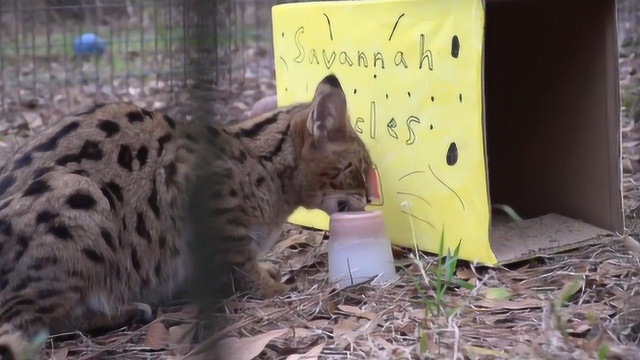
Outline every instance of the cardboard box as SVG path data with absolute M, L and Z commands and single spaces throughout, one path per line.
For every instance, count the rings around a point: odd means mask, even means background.
M 346 92 L 352 122 L 371 152 L 376 168 L 379 197 L 371 208 L 381 208 L 393 243 L 436 253 L 443 234 L 446 248 L 454 249 L 460 242 L 460 257 L 490 265 L 499 264 L 595 242 L 624 231 L 616 15 L 615 0 L 368 0 L 285 4 L 272 9 L 278 104 L 283 105 L 311 99 L 316 82 L 329 73 L 336 73 Z M 320 211 L 299 210 L 289 219 L 295 223 L 327 230 L 328 216 Z M 495 204 L 511 206 L 525 221 L 515 221 L 491 211 Z

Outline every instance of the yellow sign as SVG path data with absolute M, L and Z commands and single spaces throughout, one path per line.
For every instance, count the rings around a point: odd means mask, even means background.
M 497 263 L 489 243 L 490 206 L 488 197 L 483 133 L 482 58 L 484 11 L 482 0 L 378 0 L 299 3 L 274 6 L 272 10 L 278 105 L 311 100 L 316 82 L 329 73 L 337 74 L 345 90 L 352 122 L 366 144 L 376 165 L 378 199 L 371 207 L 382 209 L 390 236 L 395 244 L 437 252 L 444 231 L 445 248 L 453 249 L 461 242 L 460 254 L 462 258 L 490 264 Z M 290 217 L 291 222 L 324 229 L 328 228 L 328 215 L 318 210 L 299 209 Z

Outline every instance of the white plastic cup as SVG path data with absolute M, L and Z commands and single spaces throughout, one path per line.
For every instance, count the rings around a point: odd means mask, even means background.
M 330 220 L 328 247 L 328 258 L 329 280 L 341 289 L 345 287 L 362 283 L 375 278 L 374 283 L 378 283 L 393 280 L 396 275 L 390 240 L 386 233 L 381 211 L 362 212 L 344 212 L 331 215 Z

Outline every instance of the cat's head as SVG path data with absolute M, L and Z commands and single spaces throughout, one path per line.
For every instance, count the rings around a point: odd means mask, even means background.
M 297 118 L 296 130 L 298 142 L 296 146 L 299 159 L 298 183 L 302 191 L 303 206 L 309 209 L 320 209 L 330 214 L 337 212 L 362 210 L 369 201 L 372 192 L 369 175 L 373 167 L 370 156 L 364 144 L 351 125 L 348 113 L 346 98 L 340 83 L 335 75 L 328 75 L 318 85 L 313 99 L 304 113 L 305 116 Z

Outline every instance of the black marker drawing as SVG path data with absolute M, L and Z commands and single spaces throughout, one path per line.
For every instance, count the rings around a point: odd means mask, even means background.
M 318 64 L 319 66 L 320 62 L 317 53 L 315 49 L 312 49 L 309 56 L 309 63 L 313 65 L 314 59 L 317 65 Z
M 428 165 L 429 169 L 434 177 L 444 186 L 452 192 L 457 198 L 461 204 L 464 211 L 465 210 L 466 210 L 465 204 L 464 203 L 460 196 L 450 187 L 443 181 L 439 178 L 437 176 L 431 167 L 431 165 Z
M 424 174 L 425 172 L 426 171 L 421 171 L 417 170 L 419 171 L 413 171 L 401 176 L 398 180 L 399 181 L 401 181 L 406 178 L 410 176 L 420 174 Z
M 387 124 L 387 131 L 390 136 L 396 139 L 398 139 L 398 135 L 395 129 L 397 127 L 397 123 L 395 119 L 396 118 L 391 118 L 391 119 Z
M 283 63 L 287 71 L 289 70 L 288 67 L 288 65 L 285 59 L 281 56 L 279 58 Z
M 388 41 L 391 41 L 392 38 L 400 20 L 405 16 L 405 13 L 402 13 L 397 19 L 394 25 L 391 33 L 388 39 Z
M 371 139 L 375 139 L 376 137 L 376 122 L 377 124 L 376 117 L 376 105 L 374 101 L 372 101 L 370 105 L 370 135 Z
M 300 37 L 304 32 L 304 28 L 305 27 L 301 26 L 296 31 L 294 36 L 295 42 L 298 52 L 298 54 L 294 60 L 297 63 L 302 63 L 302 60 L 303 62 L 305 56 L 305 52 L 304 48 L 300 42 Z
M 397 67 L 398 66 L 401 64 L 405 67 L 403 68 L 408 68 L 408 65 L 404 56 L 404 53 L 401 51 L 397 51 L 395 56 L 394 59 L 394 63 Z
M 402 210 L 401 212 L 405 214 L 410 216 L 411 217 L 428 225 L 434 229 L 434 230 L 436 229 L 434 225 L 428 221 L 419 217 L 416 216 L 406 211 Z
M 323 49 L 322 51 L 322 55 L 324 62 L 326 68 L 329 69 L 333 66 L 334 61 L 335 63 L 336 56 L 337 56 L 335 51 L 334 50 L 328 58 L 326 50 Z
M 427 200 L 420 196 L 412 193 L 410 193 L 398 191 L 398 192 L 395 193 L 399 195 L 404 195 L 413 197 L 418 199 L 422 201 L 428 205 L 430 208 L 431 206 L 431 204 Z
M 451 52 L 451 56 L 454 58 L 458 58 L 460 49 L 460 44 L 459 39 L 457 35 L 454 35 L 452 38 Z
M 332 31 L 331 22 L 327 14 L 325 13 L 323 13 L 327 21 L 329 32 L 330 38 L 332 42 L 333 40 L 333 35 Z
M 425 50 L 425 45 L 426 37 L 424 34 L 420 34 L 420 56 L 419 69 L 422 69 L 424 61 L 427 60 L 427 65 L 429 70 L 433 72 L 433 55 L 431 51 L 432 50 Z
M 412 123 L 416 123 L 420 124 L 420 119 L 415 116 L 412 115 L 407 118 L 406 123 L 408 130 L 409 134 L 409 138 L 405 141 L 407 145 L 411 145 L 415 143 L 416 137 L 414 130 L 412 128 Z
M 354 128 L 359 134 L 363 134 L 364 131 L 360 125 L 361 124 L 365 122 L 364 118 L 358 117 L 355 122 L 354 127 Z
M 463 100 L 462 93 L 459 93 L 459 101 L 461 104 Z
M 368 68 L 368 60 L 365 53 L 361 51 L 358 51 L 358 66 L 362 66 L 363 67 Z
M 457 146 L 455 142 L 451 142 L 446 155 L 446 161 L 449 166 L 452 166 L 456 164 L 458 160 L 458 151 Z
M 376 65 L 379 61 L 381 64 L 381 69 L 385 69 L 384 57 L 382 53 L 380 52 L 375 52 L 374 55 L 374 60 L 373 65 L 374 67 L 378 66 Z
M 349 56 L 345 51 L 342 51 L 339 56 L 339 60 L 340 64 L 344 65 L 346 64 L 350 67 L 352 67 L 354 63 L 353 62 Z

